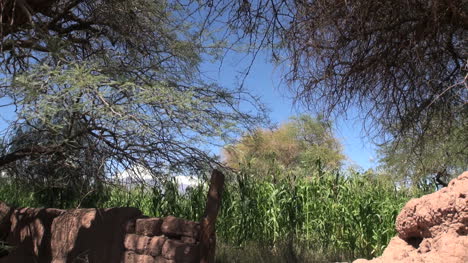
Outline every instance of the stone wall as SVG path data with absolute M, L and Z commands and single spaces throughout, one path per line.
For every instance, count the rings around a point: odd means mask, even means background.
M 0 201 L 0 241 L 5 241 L 14 248 L 8 255 L 0 258 L 0 263 L 28 263 L 33 262 L 44 263 L 48 262 L 57 263 L 114 263 L 118 262 L 125 263 L 187 263 L 196 262 L 209 263 L 214 262 L 215 236 L 215 221 L 219 208 L 224 181 L 224 177 L 219 171 L 213 171 L 205 215 L 199 223 L 170 216 L 163 218 L 152 218 L 142 215 L 141 211 L 135 208 L 83 209 L 64 210 L 49 208 L 12 208 Z
M 6 257 L 0 258 L 0 263 L 39 262 L 119 262 L 126 263 L 143 262 L 147 263 L 154 262 L 182 262 L 187 263 L 200 262 L 200 223 L 169 216 L 164 218 L 150 218 L 142 216 L 139 210 L 132 208 L 91 209 L 80 209 L 68 210 L 23 208 L 10 211 L 5 204 L 1 204 L 5 211 L 2 223 L 3 229 L 9 225 L 9 233 L 3 231 L 4 240 L 15 248 Z M 10 214 L 9 223 L 5 219 L 6 214 Z
M 42 209 L 36 208 L 21 208 L 13 210 L 8 220 L 2 220 L 3 222 L 8 221 L 10 230 L 3 239 L 14 248 L 6 257 L 0 258 L 0 263 L 45 262 L 120 262 L 121 255 L 124 249 L 123 242 L 125 235 L 124 227 L 129 220 L 141 216 L 141 212 L 135 208 L 87 209 L 62 210 L 47 208 Z
M 125 252 L 123 257 L 122 262 L 126 263 L 143 262 L 200 262 L 200 248 L 199 241 L 200 223 L 189 221 L 170 216 L 165 218 L 142 218 L 130 221 L 126 229 L 126 235 L 124 243 Z

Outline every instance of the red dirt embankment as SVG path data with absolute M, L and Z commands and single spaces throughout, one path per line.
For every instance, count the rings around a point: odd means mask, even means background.
M 392 239 L 381 257 L 370 260 L 358 259 L 353 263 L 388 263 L 392 262 L 399 263 L 438 263 L 442 262 L 451 263 L 468 263 L 468 171 L 450 182 L 448 186 L 436 192 L 417 199 L 413 199 L 408 202 L 397 217 L 396 224 L 396 228 L 398 235 Z

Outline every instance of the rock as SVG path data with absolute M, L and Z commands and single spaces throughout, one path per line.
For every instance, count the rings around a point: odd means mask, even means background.
M 151 256 L 147 255 L 143 255 L 135 254 L 134 252 L 130 252 L 126 251 L 123 257 L 123 262 L 128 263 L 154 263 L 157 261 Z
M 120 262 L 124 248 L 125 226 L 129 220 L 139 217 L 141 213 L 138 209 L 134 208 L 88 209 L 60 210 L 52 209 L 24 208 L 15 210 L 11 216 L 11 229 L 6 241 L 14 247 L 13 251 L 7 256 L 0 259 L 0 263 L 45 262 L 61 263 L 70 262 Z
M 134 234 L 127 234 L 125 238 L 124 245 L 125 249 L 131 251 L 135 252 L 138 254 L 147 254 L 149 244 L 151 240 L 151 238 L 146 236 L 142 236 Z
M 151 263 L 155 262 L 164 263 L 188 263 L 199 262 L 200 246 L 198 241 L 199 229 L 199 223 L 169 216 L 163 219 L 143 217 L 137 208 L 81 209 L 64 210 L 48 208 L 26 208 L 14 209 L 0 202 L 0 228 L 5 235 L 6 241 L 15 248 L 10 253 L 0 259 L 0 263 L 27 263 L 31 262 L 46 263 L 85 262 L 90 263 L 111 262 L 134 263 Z
M 52 260 L 50 242 L 51 238 L 51 227 L 53 220 L 64 212 L 64 210 L 45 208 L 21 208 L 13 211 L 10 218 L 11 226 L 6 240 L 13 248 L 9 255 L 0 259 L 0 263 L 7 262 L 34 262 L 38 260 L 41 262 L 49 262 Z
M 178 240 L 167 240 L 164 244 L 162 251 L 162 255 L 165 259 L 169 259 L 179 263 L 195 263 L 199 257 L 199 246 L 197 245 L 188 244 Z
M 86 258 L 87 262 L 119 262 L 121 258 L 121 253 L 123 250 L 125 233 L 123 228 L 127 222 L 133 218 L 140 216 L 141 212 L 135 208 L 111 208 L 109 209 L 81 209 L 69 210 L 64 214 L 54 220 L 52 227 L 52 237 L 51 246 L 54 262 L 71 262 L 76 259 L 81 258 Z
M 194 222 L 174 217 L 175 216 L 169 216 L 164 219 L 161 227 L 162 233 L 170 237 L 180 237 L 182 236 L 196 238 L 198 239 L 200 229 L 200 225 L 198 222 Z
M 148 246 L 148 250 L 150 255 L 153 256 L 158 256 L 162 254 L 162 250 L 163 246 L 167 239 L 166 237 L 162 236 L 158 237 L 152 237 Z
M 406 262 L 435 262 L 464 263 L 468 261 L 468 172 L 465 172 L 457 178 L 452 180 L 448 186 L 437 192 L 415 199 L 410 200 L 401 211 L 396 220 L 396 228 L 398 235 L 392 239 L 381 257 L 369 261 L 362 258 L 353 262 L 358 263 L 371 262 L 375 263 Z
M 125 233 L 130 234 L 135 234 L 136 232 L 136 219 L 131 219 L 133 220 L 129 220 L 126 224 L 125 222 L 124 227 Z
M 161 227 L 163 223 L 163 219 L 159 218 L 142 218 L 136 220 L 136 234 L 140 235 L 151 236 L 157 236 L 162 234 L 161 229 Z
M 7 237 L 10 230 L 11 223 L 10 219 L 12 212 L 13 214 L 14 209 L 6 204 L 0 201 L 0 241 L 4 240 Z
M 192 237 L 188 237 L 182 236 L 180 240 L 185 243 L 192 244 L 196 244 L 198 242 L 197 239 L 196 239 Z

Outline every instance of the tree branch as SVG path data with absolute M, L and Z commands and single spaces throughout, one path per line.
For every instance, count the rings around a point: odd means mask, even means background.
M 62 151 L 63 149 L 62 145 L 52 145 L 44 146 L 34 145 L 36 146 L 27 147 L 17 150 L 11 153 L 9 153 L 0 157 L 0 167 L 24 158 L 29 156 L 38 155 L 49 155 L 57 153 Z

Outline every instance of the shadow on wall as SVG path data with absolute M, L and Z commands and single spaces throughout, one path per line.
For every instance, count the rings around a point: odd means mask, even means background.
M 0 201 L 0 239 L 15 247 L 7 256 L 0 258 L 0 263 L 61 262 L 122 262 L 126 263 L 141 262 L 214 262 L 215 234 L 215 222 L 220 205 L 222 191 L 224 184 L 224 175 L 215 169 L 212 174 L 205 215 L 200 222 L 194 222 L 170 216 L 163 218 L 149 218 L 142 215 L 141 211 L 135 208 L 81 209 L 64 210 L 48 208 L 29 208 L 13 209 Z
M 51 231 L 54 218 L 64 212 L 62 210 L 54 209 L 44 209 L 24 208 L 22 209 L 13 211 L 11 217 L 11 230 L 6 241 L 14 246 L 16 248 L 10 254 L 18 258 L 17 262 L 34 262 L 34 254 L 45 261 L 52 262 L 51 245 Z M 18 242 L 13 242 L 16 240 L 21 240 L 21 245 L 17 246 Z

